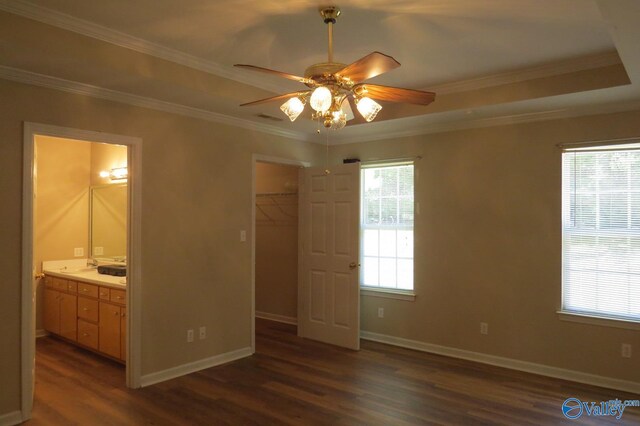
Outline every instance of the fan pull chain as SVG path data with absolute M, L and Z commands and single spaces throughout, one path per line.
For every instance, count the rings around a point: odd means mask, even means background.
M 326 148 L 325 167 L 325 175 L 329 175 L 330 174 L 329 165 L 329 132 L 327 129 L 326 134 Z

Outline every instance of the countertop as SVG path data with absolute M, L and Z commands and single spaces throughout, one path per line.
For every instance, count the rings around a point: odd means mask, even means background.
M 65 279 L 90 283 L 118 289 L 126 289 L 126 277 L 121 277 L 101 274 L 97 273 L 97 269 L 86 270 L 87 268 L 81 268 L 84 270 L 76 271 L 72 270 L 65 273 L 65 268 L 52 268 L 43 270 L 45 275 L 53 276 Z

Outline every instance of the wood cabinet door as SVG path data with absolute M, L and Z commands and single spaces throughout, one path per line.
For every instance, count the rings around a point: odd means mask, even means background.
M 121 318 L 120 307 L 109 303 L 100 302 L 99 325 L 99 350 L 112 357 L 120 359 L 121 355 L 121 334 L 120 330 L 121 326 Z
M 43 318 L 44 329 L 52 333 L 59 334 L 60 332 L 60 303 L 59 298 L 61 293 L 55 290 L 46 287 L 44 295 Z
M 65 338 L 75 341 L 77 340 L 77 296 L 70 294 L 60 293 L 60 335 Z
M 78 342 L 83 345 L 93 349 L 98 350 L 98 336 L 99 332 L 98 325 L 85 321 L 81 319 L 78 319 Z
M 126 350 L 127 346 L 126 341 L 126 325 L 127 321 L 126 316 L 126 308 L 122 306 L 121 311 L 121 320 L 120 324 L 121 342 L 120 347 L 121 345 L 121 352 L 120 359 L 126 362 Z

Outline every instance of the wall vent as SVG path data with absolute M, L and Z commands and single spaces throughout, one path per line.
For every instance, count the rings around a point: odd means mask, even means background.
M 283 121 L 283 119 L 278 117 L 273 116 L 262 113 L 261 114 L 257 114 L 257 117 L 273 121 L 277 121 L 279 122 Z

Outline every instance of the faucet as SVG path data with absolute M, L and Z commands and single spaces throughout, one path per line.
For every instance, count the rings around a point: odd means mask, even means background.
M 92 266 L 92 267 L 96 267 L 98 266 L 98 262 L 97 260 L 92 258 L 88 258 L 87 261 L 87 267 Z

